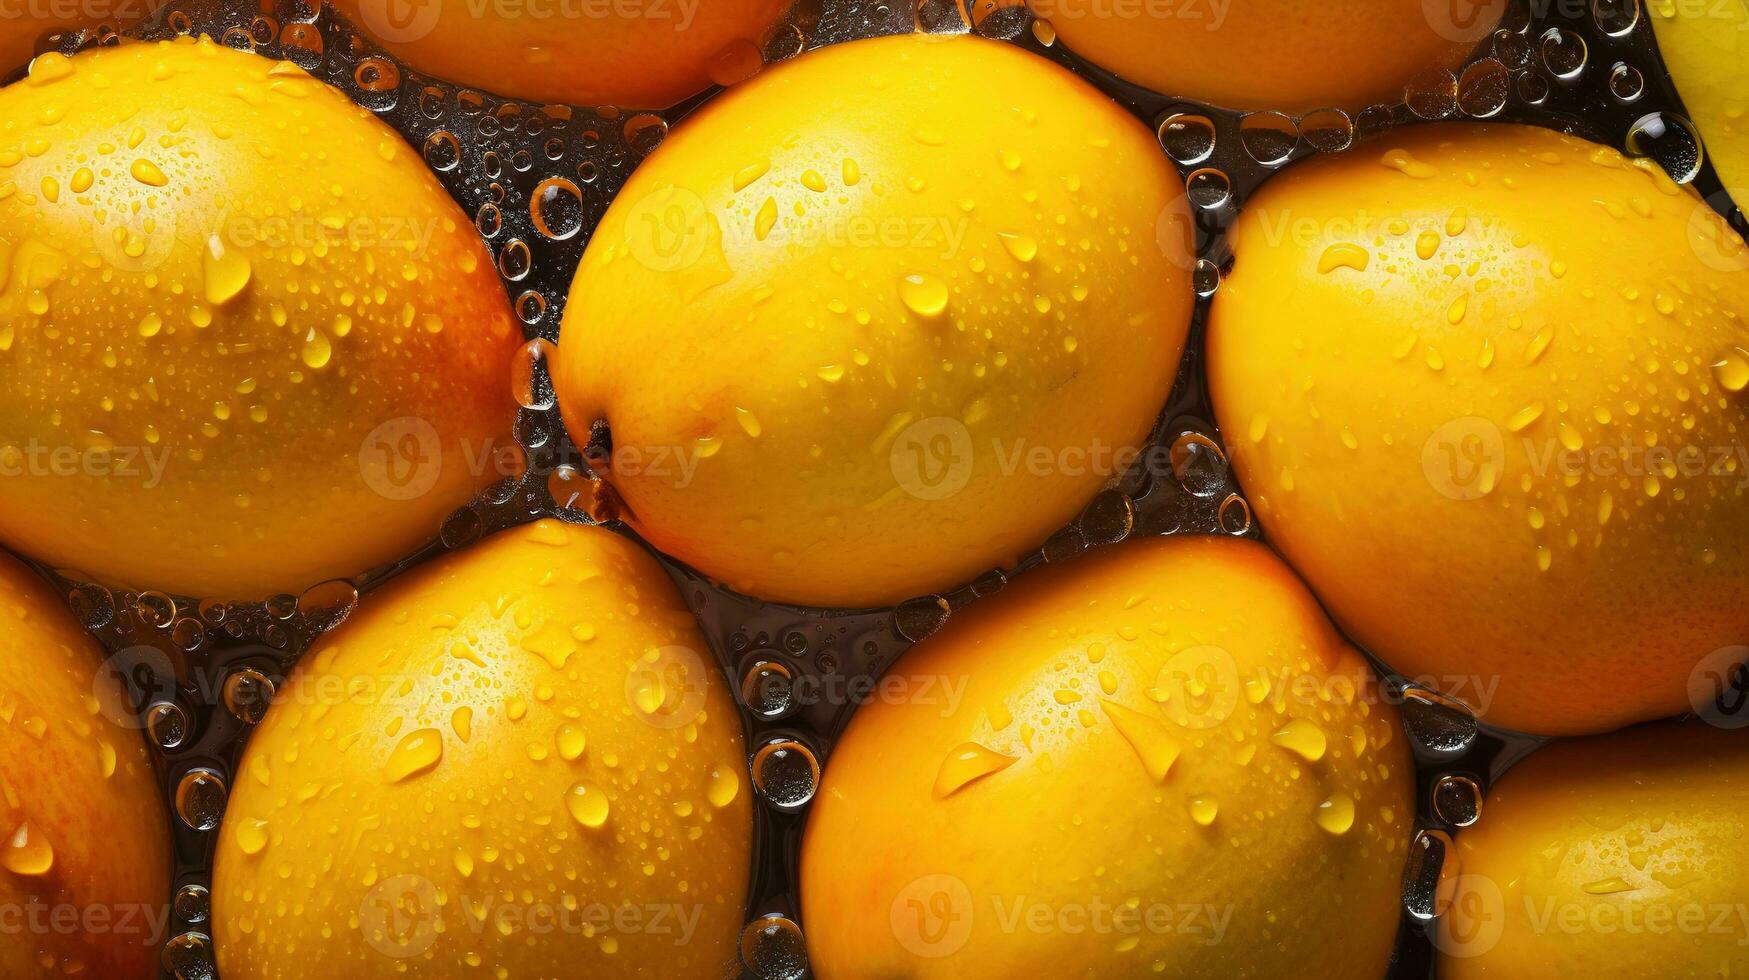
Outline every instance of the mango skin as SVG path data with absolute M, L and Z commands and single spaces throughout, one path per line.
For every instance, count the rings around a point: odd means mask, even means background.
M 390 975 L 425 978 L 465 977 L 483 962 L 507 979 L 554 976 L 719 978 L 735 963 L 751 850 L 751 800 L 739 718 L 689 612 L 659 566 L 638 545 L 609 531 L 546 520 L 500 533 L 470 549 L 420 567 L 389 584 L 307 654 L 246 750 L 217 846 L 213 901 L 217 961 L 224 976 L 246 980 Z M 608 800 L 605 821 L 592 828 L 573 818 L 569 796 L 579 783 Z M 441 739 L 441 756 L 421 770 L 417 746 Z
M 159 946 L 166 940 L 171 861 L 165 802 L 150 754 L 137 726 L 123 726 L 119 698 L 111 700 L 100 648 L 73 620 L 60 595 L 35 573 L 11 557 L 0 555 L 0 653 L 8 667 L 0 676 L 0 854 L 0 906 L 13 911 L 8 931 L 0 937 L 0 976 L 24 978 L 75 975 L 141 980 L 158 977 Z M 51 859 L 44 863 L 39 848 L 46 845 Z
M 1712 162 L 1726 190 L 1739 208 L 1749 206 L 1749 8 L 1740 3 L 1689 4 L 1668 0 L 1654 0 L 1646 6 L 1662 58 L 1703 141 L 1705 153 Z
M 1691 722 L 1654 724 L 1600 737 L 1554 743 L 1511 770 L 1489 794 L 1479 823 L 1457 836 L 1457 854 L 1462 864 L 1447 922 L 1439 928 L 1440 978 L 1533 980 L 1583 975 L 1601 979 L 1738 975 L 1749 968 L 1749 921 L 1745 919 L 1742 883 L 1749 874 L 1749 818 L 1749 743 L 1742 734 Z
M 683 124 L 629 181 L 593 238 L 571 287 L 553 378 L 571 436 L 582 444 L 598 419 L 610 424 L 614 454 L 603 474 L 624 500 L 626 521 L 657 547 L 750 596 L 814 606 L 877 606 L 960 585 L 1041 545 L 1122 469 L 1109 461 L 1144 443 L 1175 377 L 1193 302 L 1183 187 L 1146 129 L 1089 86 L 1060 68 L 1005 44 L 967 37 L 901 36 L 845 43 L 806 54 L 734 89 Z
M 1266 534 L 1354 640 L 1400 672 L 1464 699 L 1487 723 L 1542 734 L 1590 733 L 1689 710 L 1688 677 L 1712 652 L 1749 641 L 1749 458 L 1749 401 L 1740 387 L 1749 381 L 1749 277 L 1718 259 L 1743 247 L 1716 214 L 1649 164 L 1631 165 L 1615 151 L 1534 127 L 1448 125 L 1401 129 L 1338 159 L 1309 161 L 1268 183 L 1232 233 L 1237 261 L 1212 307 L 1208 350 L 1211 393 L 1236 471 Z
M 433 537 L 446 514 L 499 477 L 515 407 L 505 378 L 521 336 L 479 237 L 400 136 L 298 68 L 200 42 L 140 44 L 35 59 L 32 77 L 0 91 L 0 541 L 55 567 L 111 584 L 217 598 L 260 599 L 399 560 Z
M 1383 974 L 1398 929 L 1400 875 L 1414 813 L 1414 769 L 1393 706 L 1379 699 L 1364 659 L 1337 634 L 1291 571 L 1262 545 L 1230 538 L 1177 537 L 1138 540 L 1039 570 L 968 608 L 904 656 L 888 677 L 904 694 L 861 706 L 829 758 L 802 846 L 802 901 L 812 966 L 822 980 L 870 977 L 944 978 L 1065 977 L 1350 977 Z M 972 743 L 1014 761 L 942 797 L 937 790 L 945 759 Z M 1325 736 L 1325 754 L 1315 763 L 1273 739 L 1293 719 Z M 1314 817 L 1338 793 L 1354 801 L 1354 822 L 1342 834 L 1327 832 Z M 1164 739 L 1182 750 L 1160 779 L 1134 745 L 1161 746 Z M 1218 807 L 1206 827 L 1192 816 L 1198 798 Z M 1042 929 L 1025 925 L 1034 908 L 1047 909 Z M 1124 925 L 1115 909 L 1132 901 L 1134 918 Z
M 1293 0 L 1252 0 L 1227 4 L 1204 2 L 1160 6 L 1166 15 L 1150 17 L 1147 5 L 1102 4 L 1096 0 L 1029 0 L 1034 12 L 1051 25 L 1060 41 L 1090 62 L 1146 89 L 1231 109 L 1300 112 L 1331 107 L 1355 112 L 1370 105 L 1401 103 L 1406 86 L 1423 72 L 1458 69 L 1491 31 L 1506 6 L 1503 2 L 1452 3 L 1449 17 L 1444 4 L 1410 0 L 1359 0 L 1338 4 L 1310 4 Z M 1129 16 L 1114 15 L 1125 8 L 1136 12 Z
M 713 0 L 688 4 L 673 0 L 615 0 L 611 3 L 496 4 L 483 7 L 465 0 L 435 0 L 408 8 L 389 0 L 335 0 L 333 7 L 388 51 L 433 76 L 513 98 L 558 104 L 661 109 L 706 89 L 714 81 L 738 81 L 740 72 L 757 70 L 762 42 L 794 0 Z

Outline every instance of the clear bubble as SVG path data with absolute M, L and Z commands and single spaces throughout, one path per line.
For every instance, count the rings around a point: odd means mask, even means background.
M 1439 819 L 1453 826 L 1461 828 L 1473 825 L 1480 817 L 1482 806 L 1482 792 L 1477 782 L 1469 776 L 1460 774 L 1447 774 L 1440 777 L 1435 784 L 1432 793 L 1433 811 Z
M 758 980 L 800 980 L 807 974 L 808 960 L 805 938 L 798 924 L 788 918 L 777 914 L 769 914 L 755 919 L 744 928 L 740 943 L 741 960 L 746 969 Z
M 230 673 L 226 678 L 223 688 L 223 699 L 228 709 L 234 716 L 248 724 L 257 724 L 264 718 L 272 703 L 275 693 L 275 685 L 271 678 L 253 667 L 244 667 Z
M 1413 918 L 1424 922 L 1434 919 L 1448 907 L 1458 871 L 1456 851 L 1450 834 L 1438 830 L 1424 829 L 1417 832 L 1411 843 L 1403 877 L 1403 901 L 1405 909 Z
M 1202 115 L 1181 113 L 1170 116 L 1158 128 L 1158 138 L 1163 148 L 1174 161 L 1182 165 L 1193 165 L 1202 163 L 1212 157 L 1216 144 L 1216 127 L 1211 119 Z
M 197 831 L 209 831 L 217 828 L 221 822 L 227 799 L 226 783 L 218 773 L 210 769 L 198 768 L 185 773 L 177 785 L 174 802 L 176 812 L 185 825 Z
M 168 751 L 176 749 L 184 744 L 190 733 L 190 720 L 186 712 L 176 702 L 163 701 L 150 704 L 144 714 L 147 731 L 153 743 L 163 750 Z
M 917 642 L 936 632 L 946 623 L 951 611 L 947 600 L 939 596 L 926 596 L 907 600 L 895 609 L 895 624 L 900 635 L 910 641 Z
M 819 763 L 811 750 L 797 740 L 779 738 L 766 743 L 752 756 L 751 769 L 753 784 L 763 798 L 778 809 L 791 810 L 805 806 L 812 799 L 817 788 L 820 771 Z

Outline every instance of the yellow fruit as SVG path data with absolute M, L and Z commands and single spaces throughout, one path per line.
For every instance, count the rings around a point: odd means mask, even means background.
M 220 834 L 212 894 L 218 963 L 226 978 L 461 977 L 483 968 L 507 979 L 557 976 L 719 978 L 735 963 L 750 858 L 751 806 L 739 720 L 687 609 L 659 566 L 636 545 L 608 531 L 547 521 L 511 530 L 394 580 L 307 655 L 247 747 Z
M 1492 31 L 1506 5 L 1503 1 L 1373 0 L 1315 5 L 1298 0 L 1149 4 L 1102 3 L 1097 0 L 1030 0 L 1030 6 L 1069 48 L 1095 64 L 1150 90 L 1234 109 L 1272 109 L 1297 112 L 1328 106 L 1355 111 L 1370 105 L 1402 102 L 1406 86 L 1420 75 L 1457 68 Z
M 1032 574 L 955 617 L 901 660 L 877 699 L 859 709 L 829 760 L 802 849 L 802 896 L 812 964 L 821 979 L 864 978 L 1363 976 L 1383 973 L 1398 929 L 1400 876 L 1413 817 L 1414 769 L 1393 708 L 1381 701 L 1364 659 L 1342 640 L 1292 573 L 1263 546 L 1233 538 L 1142 539 Z
M 1699 128 L 1707 156 L 1712 161 L 1726 189 L 1739 207 L 1749 207 L 1749 6 L 1741 2 L 1688 3 L 1677 0 L 1653 0 L 1648 5 L 1656 39 L 1664 61 L 1693 120 Z
M 1606 980 L 1647 977 L 1736 976 L 1749 970 L 1749 918 L 1745 918 L 1742 883 L 1749 874 L 1749 742 L 1741 733 L 1691 723 L 1654 725 L 1596 738 L 1557 743 L 1538 752 L 1514 770 L 1490 793 L 1478 825 L 1459 834 L 1456 845 L 1462 873 L 1452 879 L 1452 907 L 1439 925 L 1440 977 L 1445 980 L 1558 978 L 1579 975 Z
M 44 560 L 116 584 L 227 598 L 262 598 L 399 559 L 434 535 L 443 515 L 501 473 L 514 408 L 504 378 L 520 338 L 490 262 L 471 227 L 400 137 L 300 69 L 200 42 L 131 45 L 35 60 L 32 77 L 0 91 L 0 542 Z
M 465 0 L 440 0 L 409 6 L 390 0 L 335 0 L 337 10 L 392 53 L 437 77 L 514 98 L 565 104 L 663 108 L 716 84 L 732 84 L 759 70 L 762 42 L 793 0 L 626 0 L 548 3 L 505 0 L 483 5 Z
M 1234 466 L 1266 533 L 1354 640 L 1402 672 L 1464 699 L 1489 723 L 1546 734 L 1588 733 L 1688 710 L 1687 677 L 1714 650 L 1749 641 L 1749 392 L 1749 276 L 1716 260 L 1743 245 L 1693 193 L 1612 150 L 1539 128 L 1492 125 L 1415 127 L 1285 173 L 1255 197 L 1232 233 L 1236 262 L 1212 308 L 1209 339 L 1210 388 Z
M 605 475 L 624 500 L 628 522 L 655 545 L 750 595 L 814 605 L 878 605 L 961 584 L 1036 547 L 1078 512 L 1145 438 L 1170 390 L 1192 307 L 1183 188 L 1146 129 L 1095 90 L 1058 67 L 1005 44 L 964 37 L 896 36 L 829 47 L 780 66 L 720 99 L 683 125 L 630 180 L 592 240 L 572 286 L 554 377 L 564 418 L 580 443 L 597 419 L 610 423 L 614 453 Z
M 116 724 L 124 715 L 114 711 L 100 649 L 77 625 L 54 590 L 12 558 L 0 557 L 0 652 L 7 668 L 0 672 L 0 836 L 0 908 L 7 909 L 7 927 L 0 936 L 0 974 L 10 978 L 75 976 L 155 979 L 170 887 L 170 853 L 164 802 L 147 748 L 138 731 Z

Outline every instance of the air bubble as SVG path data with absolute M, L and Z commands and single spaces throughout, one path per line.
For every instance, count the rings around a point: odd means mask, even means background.
M 144 715 L 147 732 L 153 743 L 163 750 L 168 751 L 176 749 L 183 745 L 189 734 L 189 716 L 177 703 L 165 701 L 150 704 Z
M 1617 63 L 1612 68 L 1609 80 L 1609 87 L 1612 95 L 1621 102 L 1628 103 L 1635 101 L 1643 95 L 1645 87 L 1644 78 L 1639 70 L 1625 63 Z
M 1235 493 L 1227 496 L 1218 509 L 1217 518 L 1220 529 L 1227 534 L 1238 536 L 1249 532 L 1252 524 L 1251 510 L 1247 501 L 1241 496 Z
M 200 884 L 189 884 L 181 887 L 175 894 L 173 910 L 178 920 L 188 924 L 205 923 L 210 915 L 210 893 L 207 887 Z
M 219 827 L 226 804 L 226 786 L 222 777 L 214 770 L 199 768 L 187 772 L 177 784 L 174 803 L 177 814 L 187 826 L 197 831 L 209 831 Z
M 1198 297 L 1206 299 L 1215 295 L 1222 281 L 1222 274 L 1219 266 L 1209 259 L 1198 259 L 1192 273 L 1193 289 Z
M 455 135 L 445 130 L 439 130 L 426 138 L 422 151 L 424 158 L 433 169 L 445 173 L 456 170 L 461 160 L 461 150 L 459 141 Z
M 1539 105 L 1546 101 L 1551 93 L 1551 86 L 1548 80 L 1540 74 L 1533 72 L 1528 72 L 1518 76 L 1516 86 L 1519 98 L 1526 103 L 1532 105 Z
M 1402 889 L 1404 909 L 1415 919 L 1426 922 L 1444 913 L 1450 902 L 1458 871 L 1458 860 L 1452 838 L 1444 831 L 1423 829 L 1417 832 L 1410 845 L 1409 856 L 1404 868 Z
M 543 338 L 537 338 L 524 344 L 513 358 L 511 376 L 512 393 L 518 405 L 526 409 L 544 411 L 554 408 L 556 398 L 550 374 L 550 365 L 557 348 L 552 342 Z
M 318 632 L 324 632 L 336 626 L 347 618 L 356 606 L 359 596 L 356 588 L 349 580 L 335 579 L 313 586 L 298 597 L 297 608 L 309 629 Z
M 1449 118 L 1458 110 L 1458 79 L 1452 72 L 1442 69 L 1433 69 L 1413 78 L 1405 90 L 1404 101 L 1409 110 L 1418 118 L 1426 120 L 1437 120 Z
M 1192 114 L 1174 114 L 1161 123 L 1158 132 L 1158 138 L 1163 148 L 1174 161 L 1183 165 L 1195 165 L 1208 160 L 1213 154 L 1216 144 L 1216 128 L 1212 120 L 1205 116 Z
M 1337 109 L 1323 109 L 1308 114 L 1299 121 L 1299 132 L 1316 151 L 1327 153 L 1335 153 L 1346 149 L 1353 143 L 1355 136 L 1354 123 L 1347 113 Z
M 1559 80 L 1568 81 L 1575 79 L 1583 72 L 1589 54 L 1588 46 L 1582 37 L 1575 33 L 1556 27 L 1548 30 L 1541 35 L 1539 44 L 1543 63 L 1552 76 Z
M 161 592 L 150 591 L 139 594 L 134 603 L 135 611 L 142 623 L 149 627 L 162 629 L 168 627 L 173 621 L 177 612 L 176 603 L 168 596 Z
M 217 974 L 211 938 L 202 933 L 190 931 L 173 937 L 165 944 L 161 956 L 161 966 L 177 980 L 216 980 Z
M 1611 37 L 1622 37 L 1630 33 L 1638 23 L 1641 11 L 1640 0 L 1594 0 L 1592 10 L 1593 18 L 1600 31 Z
M 500 253 L 498 261 L 498 269 L 504 278 L 513 282 L 526 278 L 532 269 L 532 256 L 529 246 L 519 238 L 513 238 L 508 242 Z
M 1457 97 L 1458 108 L 1465 115 L 1475 118 L 1486 118 L 1494 116 L 1504 109 L 1510 92 L 1511 72 L 1504 63 L 1494 59 L 1484 59 L 1467 67 L 1459 79 Z
M 646 155 L 654 150 L 668 135 L 669 126 L 666 120 L 656 114 L 644 113 L 631 117 L 625 124 L 623 133 L 626 144 L 637 154 Z
M 544 317 L 549 307 L 548 301 L 540 292 L 533 290 L 528 290 L 519 295 L 515 302 L 515 307 L 518 318 L 524 323 L 532 326 L 539 323 Z
M 69 604 L 79 622 L 88 630 L 96 630 L 105 627 L 113 620 L 116 609 L 113 595 L 105 588 L 97 584 L 86 583 L 75 586 L 68 594 Z
M 1294 120 L 1279 112 L 1269 111 L 1252 113 L 1242 118 L 1240 126 L 1240 140 L 1248 155 L 1257 163 L 1267 166 L 1279 166 L 1289 159 L 1299 140 L 1299 130 Z
M 1477 735 L 1477 722 L 1473 715 L 1462 702 L 1427 688 L 1413 686 L 1403 692 L 1403 724 L 1410 737 L 1425 749 L 1437 753 L 1456 753 L 1467 749 Z
M 266 675 L 253 667 L 242 667 L 227 676 L 223 689 L 223 698 L 227 708 L 234 716 L 248 724 L 258 724 L 265 716 L 272 703 L 275 692 L 275 683 Z
M 779 738 L 764 744 L 753 757 L 751 764 L 752 782 L 762 797 L 781 811 L 799 809 L 811 801 L 817 788 L 820 772 L 819 764 L 813 752 L 796 740 Z
M 481 236 L 490 239 L 499 234 L 502 229 L 502 214 L 497 204 L 489 203 L 482 204 L 476 216 L 475 225 Z
M 452 550 L 460 548 L 478 539 L 483 531 L 483 522 L 481 516 L 472 507 L 463 507 L 453 512 L 445 519 L 440 528 L 440 543 L 445 547 Z
M 1133 501 L 1127 495 L 1115 490 L 1107 490 L 1100 493 L 1082 512 L 1079 523 L 1083 538 L 1091 545 L 1115 544 L 1128 537 L 1135 525 L 1135 510 Z
M 1199 432 L 1188 431 L 1179 435 L 1171 446 L 1169 456 L 1175 478 L 1183 489 L 1194 496 L 1204 498 L 1213 497 L 1226 487 L 1228 476 L 1228 465 L 1225 453 L 1213 439 Z
M 759 980 L 799 980 L 807 974 L 808 960 L 805 939 L 799 926 L 789 918 L 776 914 L 769 914 L 755 919 L 744 928 L 740 943 L 740 953 L 743 964 L 750 973 Z
M 174 622 L 171 632 L 171 641 L 177 648 L 190 653 L 197 651 L 206 643 L 208 637 L 204 624 L 198 619 L 191 617 L 181 617 Z
M 939 596 L 927 596 L 907 600 L 895 609 L 895 623 L 897 630 L 902 637 L 913 642 L 918 642 L 940 629 L 950 617 L 950 607 L 946 599 Z
M 1186 195 L 1192 205 L 1203 210 L 1213 210 L 1221 208 L 1232 200 L 1232 188 L 1230 179 L 1223 171 L 1213 168 L 1200 168 L 1186 176 Z
M 1476 781 L 1468 776 L 1459 774 L 1448 774 L 1440 777 L 1434 786 L 1432 793 L 1433 811 L 1440 820 L 1458 828 L 1468 827 L 1476 823 L 1480 816 L 1482 805 L 1482 792 Z
M 555 177 L 544 180 L 536 186 L 531 196 L 530 207 L 531 217 L 538 232 L 550 240 L 561 241 L 574 237 L 584 226 L 584 215 L 581 191 L 575 183 L 563 177 Z
M 1626 142 L 1626 149 L 1632 155 L 1654 159 L 1676 183 L 1687 184 L 1698 176 L 1704 157 L 1701 141 L 1692 124 L 1685 119 L 1672 113 L 1651 113 L 1635 122 L 1630 129 Z
M 748 708 L 763 719 L 774 720 L 787 715 L 795 706 L 794 675 L 789 666 L 780 661 L 760 659 L 749 666 L 741 686 L 743 702 Z

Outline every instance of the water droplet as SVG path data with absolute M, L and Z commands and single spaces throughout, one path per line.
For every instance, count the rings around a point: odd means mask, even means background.
M 795 922 L 781 915 L 769 914 L 755 919 L 745 927 L 740 940 L 740 955 L 744 966 L 758 980 L 799 980 L 806 975 L 809 963 L 805 938 Z
M 34 877 L 45 875 L 53 868 L 55 857 L 52 843 L 26 819 L 18 826 L 0 849 L 0 866 L 16 875 Z
M 1132 748 L 1150 777 L 1156 782 L 1163 782 L 1182 751 L 1182 747 L 1160 718 L 1113 701 L 1105 699 L 1102 703 L 1107 715 L 1120 735 Z
M 390 754 L 384 766 L 385 777 L 389 783 L 397 783 L 434 768 L 441 760 L 443 749 L 441 733 L 436 728 L 421 728 L 404 736 Z
M 1322 759 L 1327 750 L 1327 737 L 1323 730 L 1307 719 L 1297 718 L 1290 720 L 1270 737 L 1272 742 L 1311 762 L 1316 762 Z
M 1195 165 L 1208 160 L 1212 155 L 1216 145 L 1216 127 L 1212 120 L 1205 116 L 1193 114 L 1174 114 L 1161 123 L 1158 134 L 1161 145 L 1175 162 L 1184 165 Z
M 1352 828 L 1355 818 L 1355 803 L 1347 794 L 1337 793 L 1319 805 L 1314 815 L 1314 819 L 1320 828 L 1333 835 L 1339 836 L 1345 834 Z
M 1473 825 L 1479 818 L 1482 806 L 1482 793 L 1477 783 L 1470 776 L 1455 774 L 1445 774 L 1435 784 L 1432 795 L 1434 812 L 1440 819 L 1453 826 L 1461 828 Z
M 1411 843 L 1403 877 L 1403 899 L 1405 908 L 1413 918 L 1425 922 L 1443 914 L 1449 906 L 1459 869 L 1457 855 L 1452 839 L 1447 833 L 1437 830 L 1419 830 Z
M 174 801 L 177 814 L 188 827 L 198 831 L 209 831 L 219 826 L 226 804 L 227 790 L 223 778 L 214 770 L 197 768 L 186 773 L 177 784 Z
M 574 784 L 567 793 L 565 799 L 567 809 L 572 817 L 581 827 L 596 831 L 605 825 L 609 817 L 610 803 L 603 791 L 589 783 L 580 781 Z
M 215 306 L 222 306 L 240 295 L 250 282 L 252 274 L 252 264 L 246 255 L 234 249 L 228 249 L 219 235 L 215 232 L 209 238 L 202 255 L 203 261 L 204 295 L 207 302 Z
M 258 724 L 265 716 L 272 702 L 275 692 L 275 686 L 272 680 L 262 672 L 252 667 L 244 667 L 230 673 L 226 678 L 223 689 L 224 702 L 233 715 L 248 724 Z
M 534 188 L 530 201 L 531 217 L 537 230 L 546 238 L 557 241 L 567 240 L 577 235 L 584 225 L 584 211 L 581 191 L 575 183 L 562 177 L 553 177 L 544 180 Z
M 920 273 L 905 276 L 899 283 L 899 294 L 904 305 L 920 316 L 931 318 L 940 317 L 946 310 L 949 299 L 949 291 L 945 282 L 929 274 Z
M 266 849 L 270 840 L 269 825 L 266 820 L 249 818 L 238 821 L 235 833 L 235 839 L 240 849 L 247 855 L 257 855 Z
M 946 798 L 956 793 L 971 783 L 1005 769 L 1019 760 L 1015 757 L 1004 755 L 974 742 L 965 742 L 950 751 L 939 768 L 933 791 L 936 798 Z
M 781 809 L 796 809 L 810 802 L 816 790 L 820 772 L 819 764 L 813 752 L 796 740 L 779 738 L 766 743 L 754 755 L 751 765 L 753 782 L 756 788 L 769 803 Z
M 1218 814 L 1218 802 L 1210 796 L 1198 796 L 1191 799 L 1189 805 L 1189 810 L 1191 817 L 1198 825 L 1206 827 L 1212 825 Z

